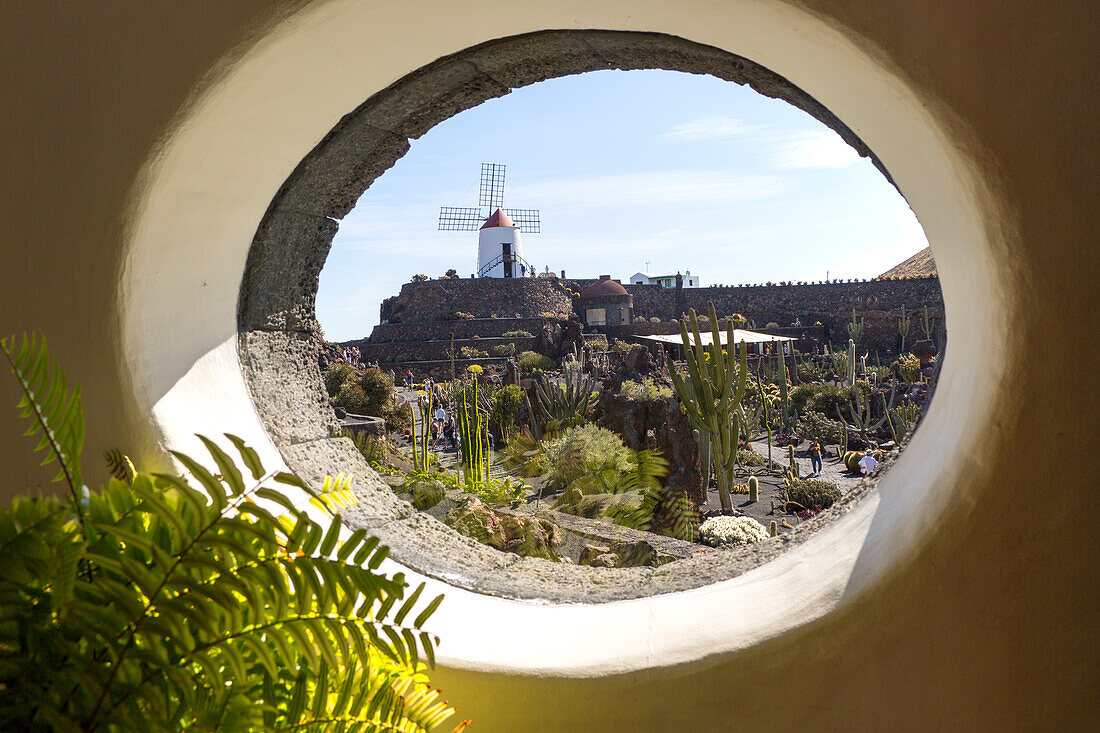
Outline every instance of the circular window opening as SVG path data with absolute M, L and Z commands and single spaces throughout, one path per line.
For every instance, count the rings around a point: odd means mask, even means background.
M 933 352 L 942 345 L 942 300 L 933 268 L 913 261 L 870 282 L 821 278 L 751 285 L 704 283 L 687 271 L 666 283 L 647 265 L 624 284 L 537 266 L 523 256 L 523 233 L 536 234 L 539 219 L 526 204 L 507 222 L 499 214 L 503 166 L 486 165 L 470 193 L 482 207 L 444 207 L 438 226 L 450 230 L 517 232 L 500 252 L 479 253 L 470 273 L 417 277 L 381 306 L 381 322 L 369 339 L 324 344 L 314 314 L 318 277 L 338 225 L 367 187 L 409 149 L 409 141 L 458 112 L 542 79 L 604 69 L 653 68 L 711 74 L 790 103 L 816 118 L 890 177 L 850 129 L 792 84 L 743 58 L 664 35 L 591 32 L 548 32 L 492 42 L 436 62 L 379 93 L 350 115 L 303 161 L 274 201 L 253 243 L 240 308 L 242 360 L 258 410 L 289 465 L 307 477 L 354 469 L 363 503 L 349 520 L 380 536 L 403 565 L 463 587 L 508 597 L 597 602 L 675 591 L 733 577 L 805 540 L 871 490 L 860 474 L 904 442 L 926 400 Z M 748 376 L 740 422 L 750 434 L 742 450 L 725 452 L 678 409 L 682 400 L 668 370 L 687 355 L 679 336 L 678 315 L 713 301 L 717 308 L 719 337 L 746 342 Z M 407 456 L 395 458 L 373 434 L 380 421 L 359 419 L 355 413 L 380 413 L 389 423 L 384 433 L 409 427 L 413 439 L 397 439 Z M 436 469 L 424 442 L 448 470 L 443 480 L 393 475 L 378 479 L 365 461 L 413 472 Z M 732 120 L 709 119 L 683 125 L 668 134 L 685 138 L 730 133 Z M 576 402 L 558 398 L 586 391 L 602 425 L 583 424 Z M 508 443 L 505 469 L 490 469 L 489 436 Z M 391 373 L 400 385 L 398 404 L 386 402 Z M 722 454 L 737 462 L 730 475 L 715 469 Z M 444 409 L 436 442 L 429 433 L 438 408 Z M 757 541 L 714 549 L 707 545 L 741 538 Z M 607 466 L 578 460 L 603 451 Z M 744 519 L 699 521 L 731 512 Z M 645 450 L 663 454 L 666 469 Z

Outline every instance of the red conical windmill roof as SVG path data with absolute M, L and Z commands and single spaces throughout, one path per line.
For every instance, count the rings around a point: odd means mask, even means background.
M 498 208 L 485 222 L 481 228 L 508 227 L 514 227 L 515 225 L 511 218 L 500 209 Z

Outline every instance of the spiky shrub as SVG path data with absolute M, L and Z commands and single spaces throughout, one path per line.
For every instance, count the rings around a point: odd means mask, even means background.
M 601 474 L 609 470 L 618 474 L 627 473 L 636 467 L 631 451 L 614 432 L 592 424 L 586 424 L 567 429 L 560 436 L 549 441 L 545 447 L 549 469 L 547 476 L 547 486 L 554 489 L 564 489 L 581 477 Z
M 817 479 L 802 479 L 789 484 L 786 491 L 788 501 L 797 503 L 806 510 L 818 506 L 825 508 L 830 507 L 841 498 L 841 493 L 835 484 Z
M 326 389 L 330 397 L 334 397 L 344 385 L 354 379 L 355 373 L 348 363 L 338 362 L 331 365 L 327 370 L 325 374 L 325 381 Z
M 700 526 L 699 531 L 700 537 L 704 543 L 717 547 L 736 546 L 760 541 L 769 538 L 768 530 L 759 522 L 751 517 L 739 516 L 717 516 L 706 519 Z
M 645 377 L 642 381 L 626 380 L 621 383 L 618 395 L 622 398 L 634 402 L 643 402 L 672 397 L 673 390 L 666 386 L 658 384 L 650 377 Z
M 553 369 L 555 365 L 551 359 L 533 351 L 525 351 L 520 353 L 517 359 L 517 363 L 520 369 L 524 373 L 530 373 L 536 371 L 549 371 Z
M 738 463 L 746 468 L 761 466 L 765 465 L 765 458 L 757 452 L 742 448 L 738 452 Z
M 515 344 L 511 343 L 506 344 L 500 344 L 490 347 L 489 351 L 492 356 L 499 357 L 504 357 L 513 356 L 515 353 Z
M 78 389 L 68 392 L 63 373 L 49 359 L 46 344 L 25 338 L 17 354 L 12 340 L 0 344 L 23 389 L 22 411 L 42 437 L 38 449 L 62 468 L 57 478 L 70 488 L 70 500 L 17 498 L 0 516 L 0 682 L 0 728 L 7 730 L 266 730 L 318 729 L 427 731 L 453 714 L 423 677 L 421 659 L 431 664 L 436 640 L 422 628 L 443 597 L 421 604 L 423 584 L 410 593 L 402 575 L 388 577 L 376 572 L 388 551 L 362 530 L 347 532 L 334 510 L 354 501 L 344 478 L 329 479 L 318 493 L 292 474 L 265 471 L 256 452 L 235 436 L 227 436 L 240 461 L 209 439 L 202 439 L 217 474 L 183 453 L 172 453 L 188 474 L 142 473 L 117 451 L 108 456 L 114 475 L 103 490 L 89 491 L 80 478 L 83 425 Z M 291 497 L 311 495 L 316 506 L 329 514 L 327 527 L 311 518 Z
M 822 445 L 834 444 L 839 445 L 843 439 L 844 428 L 841 423 L 829 419 L 819 412 L 808 412 L 797 421 L 795 431 L 800 439 L 818 439 Z
M 563 369 L 564 385 L 545 379 L 538 381 L 534 391 L 536 405 L 539 411 L 542 423 L 546 425 L 552 422 L 562 427 L 567 427 L 582 423 L 588 416 L 597 403 L 596 386 L 595 378 L 583 374 L 577 365 Z
M 722 348 L 717 325 L 717 318 L 713 302 L 708 304 L 712 334 L 712 342 L 709 348 L 702 344 L 696 312 L 692 308 L 688 321 L 680 321 L 681 334 L 686 360 L 686 374 L 682 376 L 676 368 L 670 371 L 681 404 L 694 428 L 710 435 L 712 459 L 718 481 L 720 501 L 723 511 L 732 512 L 732 501 L 729 489 L 732 484 L 736 463 L 741 417 L 740 403 L 744 395 L 747 375 L 747 350 L 743 341 L 740 345 L 739 360 L 733 356 L 734 333 L 733 324 L 727 321 L 727 343 L 731 345 L 728 352 Z M 688 324 L 690 320 L 694 343 L 689 339 Z
M 505 440 L 509 440 L 517 422 L 519 410 L 523 403 L 523 391 L 518 385 L 507 385 L 498 391 L 493 399 L 490 421 L 492 425 L 496 427 L 499 433 Z
M 501 337 L 506 338 L 531 338 L 534 336 L 531 332 L 524 330 L 515 330 L 513 331 L 508 331 L 501 334 Z

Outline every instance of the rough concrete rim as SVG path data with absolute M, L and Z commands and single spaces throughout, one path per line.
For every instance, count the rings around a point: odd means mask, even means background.
M 240 357 L 245 379 L 262 422 L 289 467 L 312 481 L 342 470 L 356 473 L 355 488 L 364 504 L 346 517 L 352 526 L 366 528 L 390 546 L 392 558 L 412 570 L 462 588 L 499 597 L 557 603 L 601 603 L 678 592 L 733 578 L 806 541 L 833 519 L 850 511 L 870 490 L 869 484 L 852 491 L 834 508 L 779 539 L 676 561 L 657 568 L 602 569 L 522 558 L 485 547 L 398 501 L 346 439 L 335 438 L 337 425 L 327 404 L 317 358 L 315 303 L 318 278 L 339 223 L 370 184 L 406 153 L 412 140 L 457 113 L 517 88 L 547 79 L 602 69 L 657 69 L 714 75 L 792 104 L 825 123 L 891 180 L 887 171 L 862 140 L 825 107 L 784 78 L 747 59 L 716 48 L 657 33 L 584 30 L 541 32 L 494 40 L 439 59 L 377 93 L 344 118 L 298 166 L 274 198 L 253 239 L 240 292 L 238 319 Z

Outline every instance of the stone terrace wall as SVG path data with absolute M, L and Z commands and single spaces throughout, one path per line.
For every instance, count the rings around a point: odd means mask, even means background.
M 392 323 L 428 322 L 452 318 L 455 313 L 462 312 L 481 318 L 502 317 L 535 318 L 545 313 L 572 313 L 574 300 L 563 283 L 555 279 L 505 278 L 494 279 L 450 278 L 403 284 L 400 294 L 383 301 L 380 308 L 380 321 Z
M 536 335 L 547 320 L 543 318 L 481 318 L 456 320 L 407 323 L 378 324 L 366 341 L 373 344 L 407 341 L 449 341 L 453 333 L 456 340 L 474 338 L 497 337 L 506 332 L 523 330 Z M 365 340 L 349 341 L 346 345 L 360 345 Z
M 908 339 L 910 343 L 920 338 L 919 314 L 925 305 L 937 322 L 942 323 L 943 305 L 938 277 L 915 279 L 793 285 L 769 285 L 686 288 L 681 291 L 650 285 L 624 285 L 634 298 L 634 315 L 647 318 L 675 319 L 692 308 L 705 314 L 708 301 L 713 301 L 719 315 L 742 314 L 762 329 L 769 321 L 788 327 L 797 317 L 805 327 L 820 321 L 833 341 L 847 340 L 846 329 L 854 308 L 857 316 L 865 319 L 864 345 L 886 349 L 897 341 L 897 318 L 902 305 L 914 316 Z
M 713 301 L 720 316 L 740 312 L 762 329 L 769 321 L 788 327 L 797 317 L 805 327 L 820 322 L 833 343 L 847 340 L 846 326 L 854 308 L 857 316 L 865 319 L 864 347 L 887 350 L 897 344 L 897 318 L 902 304 L 913 316 L 908 342 L 921 338 L 919 318 L 922 307 L 927 307 L 939 326 L 944 312 L 938 277 L 790 285 L 762 285 L 667 289 L 655 285 L 623 285 L 633 297 L 635 316 L 673 320 L 692 308 L 705 313 L 707 301 Z M 573 313 L 575 293 L 579 293 L 596 279 L 447 279 L 405 284 L 400 294 L 382 303 L 381 318 L 400 319 L 400 323 L 381 324 L 372 334 L 370 342 L 448 340 L 452 331 L 457 338 L 498 336 L 507 330 L 526 330 L 536 334 L 543 320 L 536 318 L 542 313 Z M 480 317 L 473 320 L 449 320 L 457 310 Z M 518 312 L 522 318 L 488 318 L 493 315 L 512 316 Z
M 437 360 L 446 355 L 449 362 L 450 343 L 449 339 L 444 341 L 399 341 L 374 343 L 367 340 L 346 342 L 342 345 L 359 347 L 363 361 L 374 361 L 386 364 L 394 362 L 412 362 L 428 360 Z M 538 339 L 533 338 L 492 338 L 455 340 L 454 346 L 457 357 L 463 347 L 473 347 L 489 354 L 492 347 L 502 345 L 513 344 L 516 354 L 532 349 Z

